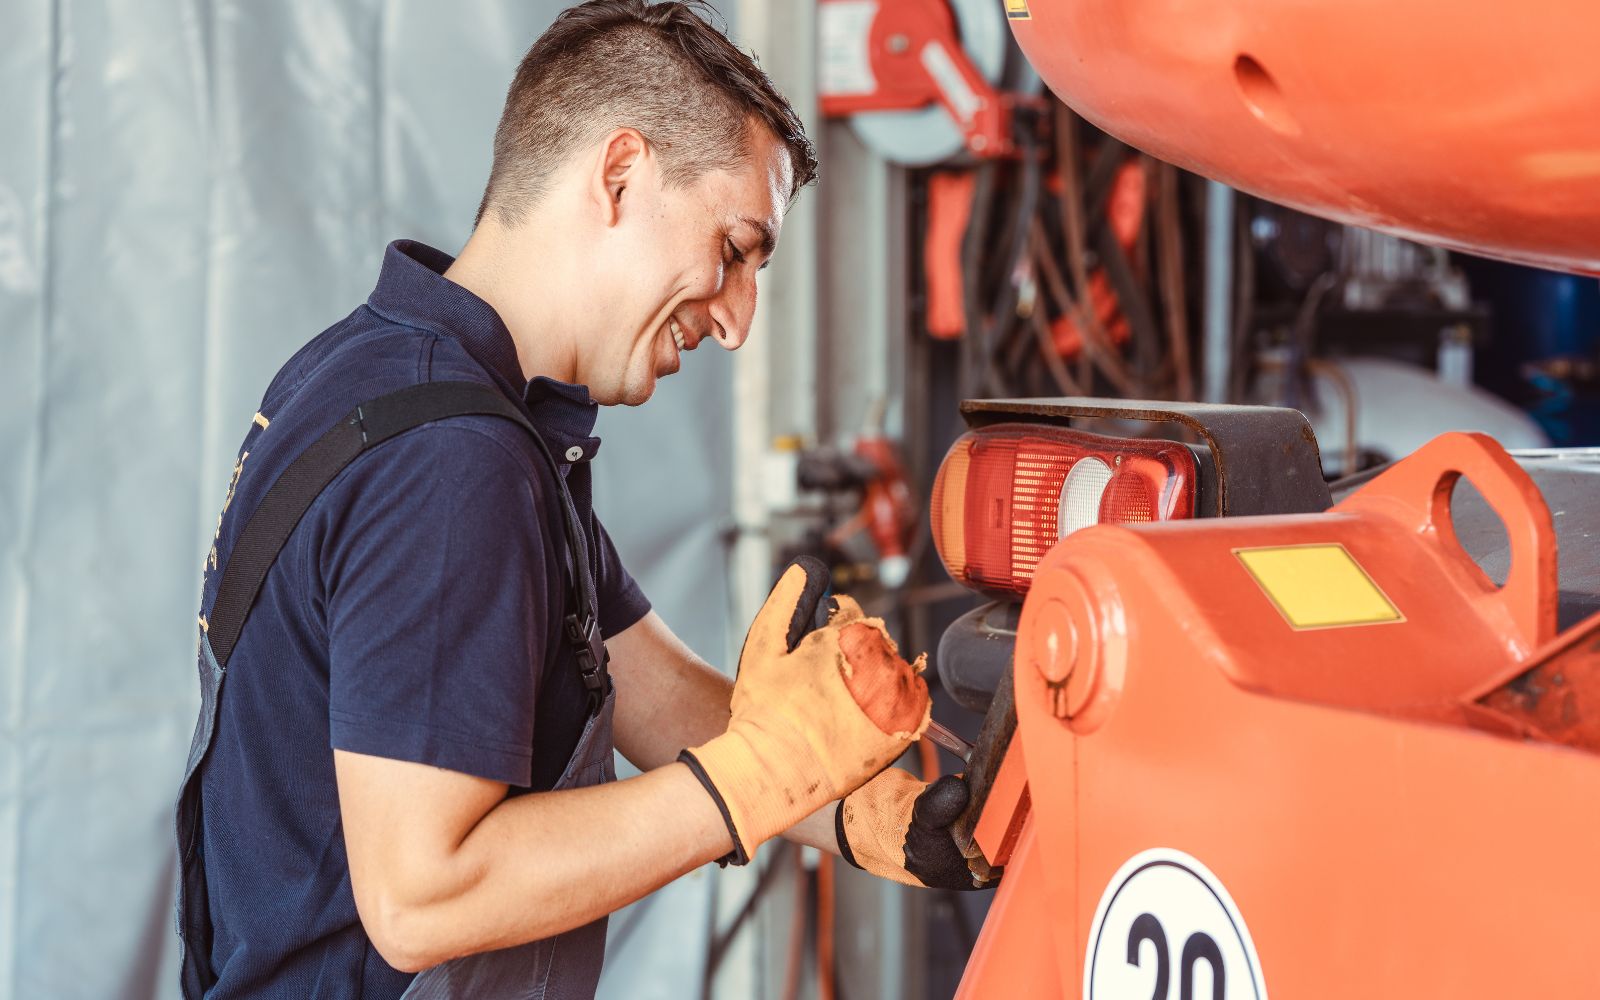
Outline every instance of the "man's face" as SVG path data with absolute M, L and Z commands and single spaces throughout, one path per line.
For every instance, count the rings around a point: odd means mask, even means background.
M 679 371 L 683 355 L 709 339 L 731 352 L 747 338 L 756 306 L 757 274 L 773 254 L 792 186 L 792 174 L 787 148 L 764 128 L 752 129 L 746 160 L 723 170 L 711 170 L 684 186 L 662 184 L 659 171 L 645 170 L 621 196 L 619 223 L 610 240 L 611 280 L 607 283 L 612 301 L 602 305 L 608 329 L 597 331 L 598 342 L 581 358 L 579 374 L 598 402 L 638 405 L 652 396 L 657 379 Z

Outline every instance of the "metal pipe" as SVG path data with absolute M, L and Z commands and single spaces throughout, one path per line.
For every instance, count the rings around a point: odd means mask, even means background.
M 748 338 L 733 358 L 733 478 L 731 504 L 734 529 L 730 562 L 733 616 L 729 631 L 728 668 L 737 663 L 737 638 L 759 610 L 773 579 L 776 552 L 771 533 L 774 512 L 766 478 L 773 441 L 779 434 L 815 435 L 817 416 L 817 191 L 802 196 L 785 217 L 782 253 L 778 255 L 762 286 L 762 306 L 755 312 Z M 719 0 L 717 6 L 730 14 L 736 42 L 761 54 L 765 67 L 816 136 L 820 119 L 816 106 L 816 47 L 814 7 L 802 0 Z M 745 932 L 730 940 L 710 994 L 716 998 L 774 997 L 781 988 L 782 970 L 766 956 L 787 952 L 794 910 L 779 897 L 802 890 L 792 865 L 774 873 L 780 890 L 755 904 Z M 722 926 L 757 890 L 756 865 L 720 871 L 723 900 L 714 926 Z
M 1235 191 L 1230 187 L 1215 181 L 1208 181 L 1206 195 L 1203 321 L 1203 400 L 1209 402 L 1227 402 L 1233 355 L 1232 292 L 1234 249 L 1234 217 Z

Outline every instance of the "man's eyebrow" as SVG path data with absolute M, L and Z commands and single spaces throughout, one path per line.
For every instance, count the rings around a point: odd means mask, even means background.
M 769 257 L 773 254 L 776 246 L 776 235 L 772 226 L 767 222 L 749 217 L 740 217 L 740 221 L 754 229 L 760 234 L 759 252 L 764 256 Z

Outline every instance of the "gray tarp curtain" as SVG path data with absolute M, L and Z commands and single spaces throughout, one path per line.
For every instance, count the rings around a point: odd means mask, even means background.
M 170 811 L 198 703 L 193 658 L 199 573 L 238 445 L 270 375 L 298 345 L 365 300 L 388 239 L 410 235 L 454 252 L 466 237 L 488 165 L 490 136 L 515 62 L 562 3 L 402 0 L 5 0 L 0 3 L 0 720 L 0 998 L 135 998 L 175 996 Z M 730 363 L 699 351 L 643 412 L 606 412 L 596 485 L 599 510 L 657 608 L 695 648 L 716 659 L 726 648 L 727 607 L 719 531 L 727 516 Z M 603 994 L 678 997 L 698 990 L 708 876 L 701 872 L 666 891 L 639 921 L 618 917 L 632 961 L 611 964 Z

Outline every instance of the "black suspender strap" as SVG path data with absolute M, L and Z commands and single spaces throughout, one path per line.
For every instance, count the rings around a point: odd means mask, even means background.
M 502 417 L 524 427 L 550 465 L 561 501 L 563 529 L 567 544 L 564 575 L 568 594 L 564 633 L 575 654 L 592 709 L 597 708 L 608 690 L 607 656 L 596 615 L 596 597 L 582 524 L 557 462 L 535 427 L 515 404 L 490 387 L 470 382 L 436 382 L 412 386 L 362 403 L 322 435 L 278 477 L 248 521 L 231 550 L 207 623 L 206 635 L 219 668 L 224 672 L 267 574 L 296 526 L 323 490 L 347 465 L 368 449 L 417 426 L 453 416 L 482 415 Z

